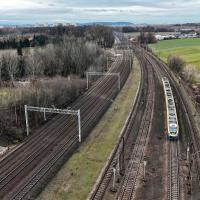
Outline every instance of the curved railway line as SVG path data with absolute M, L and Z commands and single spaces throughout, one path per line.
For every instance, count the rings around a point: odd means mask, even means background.
M 198 152 L 200 151 L 200 147 L 198 135 L 198 131 L 197 130 L 194 122 L 193 117 L 189 108 L 186 98 L 180 89 L 181 86 L 177 83 L 173 77 L 174 75 L 172 74 L 164 63 L 154 55 L 148 52 L 143 50 L 143 55 L 153 65 L 158 77 L 160 78 L 164 76 L 168 78 L 170 80 L 173 91 L 175 95 L 176 103 L 177 108 L 178 106 L 179 112 L 179 119 L 182 123 L 179 125 L 183 128 L 180 129 L 180 138 L 182 137 L 187 138 L 187 142 L 188 142 L 193 145 L 192 146 L 192 153 Z M 168 181 L 168 199 L 180 199 L 180 197 L 184 196 L 184 191 L 183 184 L 180 184 L 180 167 L 179 160 L 181 159 L 180 148 L 179 150 L 179 145 L 180 139 L 179 142 L 175 143 L 170 143 L 169 149 L 168 174 L 169 172 Z M 199 155 L 200 154 L 196 153 L 197 159 L 195 159 L 197 176 L 197 179 L 199 183 L 200 173 L 200 162 Z M 185 146 L 185 151 L 186 153 L 187 146 Z M 183 139 L 181 142 L 184 143 Z
M 141 48 L 135 47 L 135 53 L 141 65 L 142 74 L 142 78 L 137 98 L 135 104 L 124 129 L 120 139 L 114 150 L 112 155 L 103 172 L 90 197 L 90 199 L 100 200 L 101 199 L 134 199 L 134 195 L 137 184 L 137 179 L 141 177 L 142 170 L 141 169 L 141 165 L 144 158 L 144 150 L 148 142 L 148 132 L 150 128 L 153 113 L 153 109 L 155 88 L 153 78 L 153 74 L 155 73 L 161 84 L 161 77 L 167 77 L 170 81 L 171 85 L 175 94 L 176 105 L 181 113 L 185 113 L 185 115 L 181 115 L 180 112 L 178 117 L 185 122 L 180 130 L 180 134 L 186 135 L 190 143 L 193 143 L 193 152 L 198 152 L 200 151 L 199 140 L 189 108 L 181 92 L 177 83 L 173 78 L 172 74 L 169 72 L 167 67 L 157 57 Z M 179 140 L 178 142 L 172 142 L 168 141 L 168 164 L 167 168 L 168 170 L 167 199 L 172 200 L 176 200 L 181 199 L 184 195 L 185 191 L 180 179 L 180 161 L 181 157 Z M 140 102 L 144 103 L 142 112 L 143 118 L 140 116 L 140 126 L 133 131 L 134 125 L 134 119 L 139 118 L 139 114 L 136 118 L 136 114 L 141 109 Z M 116 168 L 118 179 L 114 181 L 114 176 L 113 167 Z M 196 162 L 198 176 L 199 178 L 199 157 Z M 145 80 L 148 80 L 148 82 L 149 87 L 145 84 Z M 121 163 L 121 157 L 123 160 L 123 166 Z M 130 140 L 131 138 L 133 142 L 131 144 Z M 115 185 L 114 191 L 113 189 L 113 185 Z M 163 133 L 163 138 L 164 137 L 164 130 Z M 113 181 L 117 182 L 113 183 Z
M 180 156 L 178 146 L 178 142 L 169 142 L 168 147 L 169 145 L 168 162 L 168 183 L 167 187 L 168 192 L 167 196 L 168 200 L 178 200 L 180 197 L 180 169 L 179 162 Z M 145 59 L 147 59 L 150 64 L 154 67 L 154 69 L 156 72 L 159 80 L 161 81 L 162 77 L 168 76 L 167 77 L 169 78 L 168 74 L 161 68 L 159 68 L 159 64 L 155 62 L 155 60 L 150 57 L 148 53 L 144 50 L 142 48 L 142 53 Z
M 67 158 L 79 145 L 78 140 L 78 131 L 73 117 L 57 116 L 54 119 L 48 122 L 25 142 L 24 144 L 11 154 L 0 162 L 0 198 L 9 199 L 23 199 L 35 197 L 41 189 L 41 185 L 45 183 Z M 81 109 L 82 127 L 82 136 L 85 138 L 101 116 L 112 102 L 118 92 L 118 88 L 117 86 L 118 82 L 117 78 L 111 77 L 101 77 L 90 90 L 83 95 L 72 105 L 72 109 Z M 121 85 L 124 84 L 128 76 L 130 68 L 129 65 L 129 56 L 125 54 L 118 58 L 111 68 L 110 72 L 119 72 L 121 75 Z
M 113 166 L 119 166 L 118 173 L 123 184 L 116 186 L 118 190 L 117 194 L 109 198 L 112 199 L 116 198 L 119 199 L 128 199 L 134 195 L 135 185 L 139 175 L 140 175 L 140 169 L 144 156 L 144 151 L 146 146 L 148 142 L 149 132 L 151 125 L 152 117 L 154 109 L 154 99 L 155 93 L 153 73 L 152 69 L 147 67 L 147 63 L 140 59 L 141 64 L 142 78 L 138 92 L 138 95 L 125 127 L 109 161 L 103 173 L 99 182 L 90 197 L 90 199 L 104 199 L 106 195 L 110 196 L 109 195 L 113 180 Z M 124 175 L 124 177 L 121 176 Z
M 125 171 L 125 175 L 123 179 L 123 183 L 119 190 L 118 194 L 117 195 L 117 199 L 126 200 L 131 199 L 134 197 L 135 187 L 136 189 L 137 180 L 140 175 L 140 171 L 143 159 L 144 159 L 144 152 L 149 140 L 149 136 L 151 128 L 151 126 L 154 110 L 155 89 L 153 74 L 152 69 L 148 67 L 148 85 L 149 89 L 148 92 L 146 108 L 143 116 L 138 135 L 135 145 L 130 157 L 130 160 L 127 167 Z

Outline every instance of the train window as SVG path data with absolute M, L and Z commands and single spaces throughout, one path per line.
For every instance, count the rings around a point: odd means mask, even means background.
M 170 117 L 174 117 L 175 115 L 175 113 L 169 113 Z
M 177 119 L 173 117 L 169 117 L 169 121 L 175 121 Z

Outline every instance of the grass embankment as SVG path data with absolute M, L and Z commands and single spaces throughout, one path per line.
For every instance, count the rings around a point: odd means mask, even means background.
M 160 56 L 160 58 L 164 60 L 166 62 L 169 55 L 171 54 L 180 56 L 184 60 L 185 60 L 187 64 L 191 64 L 195 66 L 199 71 L 200 69 L 200 38 L 186 38 L 188 39 L 183 39 L 165 40 L 161 41 L 155 44 L 151 44 L 149 45 L 156 54 Z
M 174 54 L 179 56 L 185 60 L 187 65 L 189 65 L 190 68 L 190 64 L 196 67 L 196 81 L 200 83 L 200 38 L 189 38 L 187 39 L 183 39 L 167 40 L 161 41 L 155 44 L 153 44 L 149 45 L 156 54 L 162 59 L 166 62 L 167 62 L 167 58 L 170 54 Z M 183 88 L 180 88 L 188 101 L 188 103 L 190 106 L 190 110 L 191 110 L 198 129 L 200 132 L 200 118 L 196 110 L 189 99 L 187 99 L 188 95 Z
M 121 130 L 130 111 L 132 104 L 134 98 L 139 84 L 140 76 L 140 70 L 138 62 L 134 60 L 134 68 L 122 90 L 106 113 L 87 139 L 83 143 L 77 152 L 73 154 L 73 155 L 58 173 L 52 181 L 48 184 L 46 188 L 38 198 L 38 200 L 78 200 L 85 200 L 87 197 L 107 160 L 107 159 L 113 148 L 119 136 Z

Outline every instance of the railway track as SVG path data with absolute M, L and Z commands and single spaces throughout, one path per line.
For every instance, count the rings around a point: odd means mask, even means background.
M 169 152 L 168 169 L 168 200 L 178 200 L 180 195 L 179 194 L 179 177 L 180 179 L 179 170 L 179 161 L 178 150 L 178 146 L 177 144 L 173 142 L 169 142 Z
M 145 111 L 143 116 L 142 121 L 136 142 L 133 150 L 131 156 L 129 163 L 126 169 L 124 178 L 122 179 L 123 183 L 119 190 L 117 195 L 117 199 L 119 200 L 123 199 L 124 200 L 132 199 L 134 197 L 137 181 L 140 175 L 140 170 L 142 166 L 142 162 L 144 158 L 144 153 L 149 140 L 149 135 L 150 133 L 152 120 L 153 116 L 154 108 L 155 88 L 152 69 L 148 66 L 148 85 L 149 87 L 147 99 L 147 103 Z
M 180 104 L 179 106 L 182 112 L 186 114 L 182 117 L 182 119 L 183 123 L 188 125 L 185 128 L 186 130 L 184 135 L 187 139 L 187 143 L 186 145 L 189 143 L 190 144 L 191 154 L 195 154 L 194 158 L 195 168 L 196 168 L 198 184 L 200 183 L 200 154 L 197 152 L 200 152 L 200 140 L 198 134 L 198 130 L 195 124 L 191 111 L 190 107 L 186 99 L 187 98 L 181 90 L 182 89 L 174 79 L 173 81 L 173 76 L 171 72 L 167 70 L 167 68 L 163 61 L 158 58 L 154 55 L 152 55 L 150 54 L 160 66 L 166 73 L 171 79 L 171 80 L 174 84 L 174 89 L 176 90 L 178 102 L 180 102 Z M 187 146 L 184 148 L 187 149 Z
M 138 95 L 125 127 L 124 128 L 120 138 L 102 175 L 99 182 L 90 197 L 90 199 L 94 199 L 97 200 L 101 199 L 105 199 L 112 187 L 113 181 L 113 166 L 118 166 L 118 173 L 122 180 L 119 182 L 123 182 L 122 187 L 117 187 L 118 189 L 117 195 L 111 196 L 106 198 L 115 199 L 129 199 L 128 196 L 133 195 L 136 181 L 139 176 L 139 171 L 144 155 L 144 151 L 147 144 L 148 143 L 149 131 L 151 124 L 152 117 L 154 104 L 154 87 L 153 74 L 152 69 L 147 67 L 145 62 L 140 58 L 142 74 L 140 86 L 138 91 Z M 129 141 L 137 141 L 133 143 L 133 144 Z M 139 121 L 137 122 L 136 115 Z M 123 173 L 124 177 L 121 176 Z M 136 127 L 135 123 L 137 123 Z M 141 111 L 141 118 L 140 116 Z
M 60 166 L 62 163 L 79 145 L 77 138 L 78 134 L 76 124 L 72 117 L 56 116 L 53 120 L 44 125 L 37 133 L 32 136 L 18 149 L 0 162 L 0 198 L 11 199 L 24 199 L 29 197 L 36 196 L 40 189 L 41 183 L 45 183 Z M 116 95 L 118 91 L 117 86 L 117 79 L 112 77 L 103 77 L 85 94 L 78 99 L 71 107 L 74 109 L 81 109 L 83 139 L 87 136 L 89 132 L 107 108 L 112 102 L 112 100 Z M 129 59 L 125 54 L 122 57 L 117 59 L 113 66 L 110 70 L 113 72 L 121 72 L 121 84 L 123 85 L 129 73 Z
M 200 151 L 200 144 L 198 136 L 198 132 L 189 106 L 186 97 L 183 92 L 182 88 L 176 80 L 174 75 L 161 60 L 154 55 L 146 51 L 141 50 L 143 55 L 154 67 L 154 69 L 159 79 L 163 76 L 168 77 L 171 83 L 171 85 L 175 94 L 177 104 L 176 104 L 179 110 L 179 120 L 181 121 L 180 137 L 187 139 L 187 141 L 180 141 L 185 144 L 184 151 L 186 152 L 187 147 L 188 143 L 193 145 L 190 145 L 190 149 L 192 149 L 191 154 L 195 154 L 194 162 L 196 167 L 197 177 L 197 181 L 199 184 L 200 176 L 200 156 L 198 152 Z M 170 150 L 169 159 L 169 169 L 168 199 L 181 199 L 184 195 L 184 184 L 179 182 L 181 181 L 180 176 L 180 168 L 179 159 L 181 159 L 181 156 L 178 143 L 170 144 Z M 180 113 L 185 113 L 181 115 Z M 171 147 L 174 145 L 175 147 Z M 171 195 L 170 193 L 169 191 L 171 191 Z
M 170 200 L 176 200 L 180 199 L 180 171 L 179 160 L 180 156 L 179 155 L 178 142 L 169 142 L 168 164 L 168 177 L 167 182 L 168 180 L 167 189 L 167 198 Z M 149 55 L 144 49 L 141 50 L 144 58 L 153 66 L 159 80 L 161 81 L 161 78 L 167 76 L 169 79 L 169 76 L 164 69 L 160 68 L 158 63 L 150 56 Z
M 134 145 L 132 145 L 133 150 L 131 155 L 130 151 L 126 151 L 129 162 L 125 165 L 125 169 L 124 178 L 120 177 L 120 183 L 116 185 L 115 192 L 117 191 L 116 195 L 109 195 L 111 186 L 112 188 L 113 176 L 113 166 L 120 166 L 120 159 L 122 152 L 124 152 L 128 143 L 126 139 L 129 134 L 124 134 L 113 152 L 113 154 L 102 175 L 100 180 L 95 189 L 90 199 L 96 199 L 94 200 L 105 199 L 134 199 L 134 196 L 137 180 L 141 173 L 140 169 L 143 158 L 145 147 L 148 140 L 148 131 L 151 124 L 150 121 L 150 112 L 153 116 L 153 104 L 150 102 L 153 102 L 152 98 L 148 95 L 143 98 L 148 98 L 141 122 L 140 127 L 138 134 L 135 134 L 135 140 Z M 155 71 L 159 80 L 164 76 L 170 80 L 178 104 L 177 106 L 180 108 L 181 112 L 186 113 L 186 116 L 179 115 L 179 118 L 184 118 L 185 126 L 188 128 L 179 134 L 186 134 L 188 137 L 190 142 L 194 142 L 194 152 L 199 152 L 199 144 L 197 138 L 197 133 L 194 127 L 192 117 L 188 107 L 181 93 L 177 84 L 173 79 L 171 74 L 168 71 L 165 65 L 155 57 L 155 56 L 140 48 L 135 48 L 136 54 L 141 63 L 142 68 L 146 65 L 149 74 L 153 74 L 151 70 Z M 169 142 L 168 145 L 169 149 L 168 160 L 167 199 L 172 200 L 177 200 L 184 196 L 184 191 L 183 184 L 180 184 L 180 156 L 179 142 Z M 126 125 L 127 128 L 131 123 L 131 118 L 134 119 L 135 118 L 131 117 Z M 143 99 L 139 92 L 138 99 Z M 143 79 L 145 79 L 145 73 L 143 68 Z M 154 93 L 153 89 L 149 89 L 150 93 Z M 122 139 L 124 143 L 124 148 L 121 144 Z M 118 172 L 120 175 L 120 167 L 118 167 Z M 148 83 L 151 88 L 152 83 L 150 84 Z M 128 130 L 126 127 L 124 130 Z M 138 102 L 136 100 L 136 105 Z M 147 125 L 144 124 L 145 121 Z M 138 108 L 135 108 L 136 111 Z

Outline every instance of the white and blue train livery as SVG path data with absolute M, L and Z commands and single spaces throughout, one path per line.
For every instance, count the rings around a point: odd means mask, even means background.
M 167 113 L 167 133 L 168 139 L 173 140 L 178 138 L 179 130 L 177 114 L 176 109 L 175 103 L 171 87 L 169 81 L 166 77 L 163 77 L 162 79 L 163 85 L 165 96 L 166 107 Z

